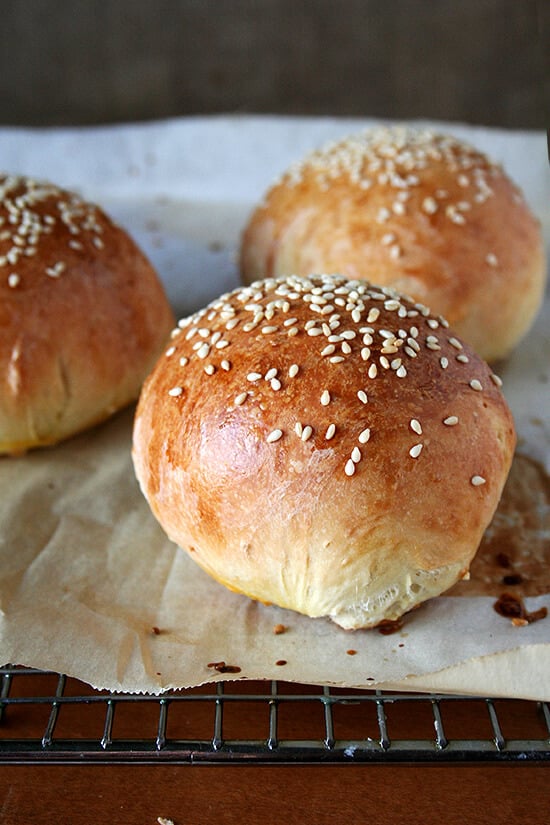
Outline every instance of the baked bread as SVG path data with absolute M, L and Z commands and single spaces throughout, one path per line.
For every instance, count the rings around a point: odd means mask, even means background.
M 268 279 L 229 293 L 178 325 L 171 342 L 144 385 L 136 411 L 133 440 L 134 467 L 143 492 L 162 527 L 208 573 L 234 591 L 314 617 L 328 616 L 344 628 L 368 627 L 393 619 L 465 577 L 482 535 L 495 511 L 511 462 L 515 439 L 512 417 L 499 387 L 500 381 L 474 352 L 454 335 L 445 320 L 393 291 L 335 275 Z
M 154 269 L 126 232 L 111 221 L 101 209 L 52 184 L 24 177 L 3 175 L 0 181 L 0 453 L 17 454 L 38 446 L 53 444 L 101 421 L 137 398 L 142 383 L 168 339 L 174 320 L 163 289 Z
M 546 270 L 541 229 L 518 190 L 501 168 L 480 152 L 454 138 L 419 129 L 398 127 L 372 129 L 325 146 L 291 168 L 268 192 L 263 202 L 253 213 L 243 233 L 241 249 L 241 275 L 245 283 L 266 277 L 317 272 L 336 272 L 390 286 L 430 306 L 432 310 L 444 315 L 454 328 L 485 359 L 493 362 L 508 355 L 532 324 L 543 297 Z

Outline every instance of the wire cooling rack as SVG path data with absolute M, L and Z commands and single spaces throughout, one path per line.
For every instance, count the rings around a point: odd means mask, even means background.
M 155 696 L 116 694 L 96 690 L 63 675 L 19 667 L 0 667 L 0 762 L 13 764 L 168 763 L 176 764 L 325 763 L 414 763 L 531 762 L 550 760 L 550 710 L 547 703 L 431 694 L 410 694 L 355 690 L 259 681 L 221 682 Z

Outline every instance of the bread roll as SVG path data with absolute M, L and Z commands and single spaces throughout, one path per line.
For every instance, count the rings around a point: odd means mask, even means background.
M 50 183 L 14 176 L 0 176 L 0 453 L 20 453 L 34 447 L 53 444 L 99 422 L 137 398 L 143 380 L 152 367 L 168 337 L 174 322 L 164 291 L 152 266 L 123 229 L 115 225 L 99 208 Z
M 448 327 L 447 321 L 391 290 L 336 275 L 270 279 L 228 293 L 195 315 L 180 322 L 168 347 L 145 384 L 136 411 L 133 444 L 135 472 L 152 511 L 170 538 L 185 549 L 201 567 L 231 590 L 314 617 L 328 617 L 344 628 L 368 627 L 395 618 L 464 577 L 498 502 L 510 465 L 515 442 L 514 425 L 496 376 Z
M 520 192 L 501 169 L 480 152 L 451 137 L 413 128 L 376 128 L 326 146 L 291 168 L 268 192 L 263 203 L 254 211 L 242 237 L 241 266 L 244 283 L 266 277 L 315 272 L 339 272 L 351 278 L 364 278 L 408 294 L 442 314 L 484 359 L 492 361 L 506 357 L 530 327 L 542 300 L 546 271 L 541 230 Z

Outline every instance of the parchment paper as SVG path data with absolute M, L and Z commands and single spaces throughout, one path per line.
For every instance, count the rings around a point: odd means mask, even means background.
M 0 461 L 0 651 L 1 661 L 57 670 L 112 691 L 155 692 L 227 678 L 283 679 L 306 683 L 430 690 L 550 699 L 550 618 L 519 628 L 493 611 L 495 596 L 468 596 L 468 589 L 435 599 L 408 615 L 400 631 L 387 637 L 376 631 L 345 632 L 326 620 L 311 620 L 280 608 L 262 606 L 213 582 L 180 550 L 167 540 L 153 518 L 135 482 L 130 456 L 132 408 L 105 424 L 58 447 Z M 160 272 L 177 315 L 187 314 L 238 283 L 235 254 L 247 214 L 275 176 L 314 145 L 369 125 L 369 121 L 234 116 L 90 129 L 37 130 L 0 129 L 0 165 L 9 171 L 49 178 L 101 203 L 140 243 Z M 521 454 L 549 470 L 550 303 L 549 299 L 528 338 L 499 370 L 519 430 Z M 550 188 L 545 135 L 434 124 L 472 142 L 501 162 L 523 189 L 550 240 Z M 548 548 L 548 511 L 537 503 L 537 541 Z M 542 587 L 539 595 L 525 599 L 529 611 L 550 603 L 550 593 Z

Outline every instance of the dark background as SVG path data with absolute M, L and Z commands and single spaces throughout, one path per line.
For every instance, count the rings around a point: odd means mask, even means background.
M 547 128 L 547 123 L 549 3 L 526 0 L 323 0 L 314 3 L 296 0 L 87 0 L 2 0 L 0 24 L 0 124 L 41 125 L 104 123 L 222 112 L 413 118 L 421 117 L 518 128 Z

